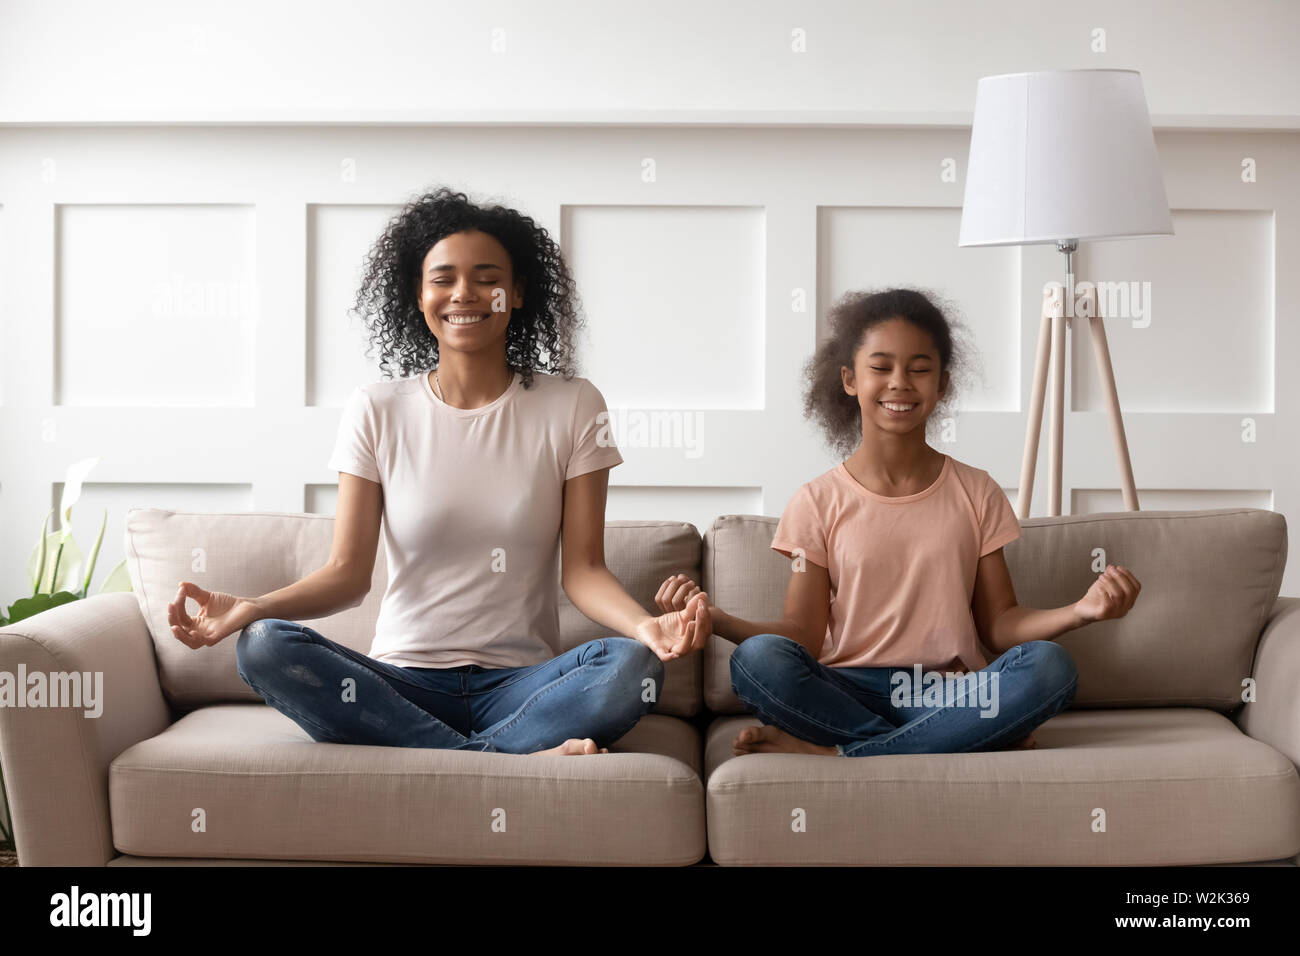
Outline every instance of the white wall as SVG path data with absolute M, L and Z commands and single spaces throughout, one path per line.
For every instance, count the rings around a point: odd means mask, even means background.
M 1160 124 L 1295 123 L 1300 110 L 1296 41 L 1300 34 L 1300 5 L 1290 0 L 733 0 L 503 0 L 489 3 L 460 0 L 319 0 L 312 2 L 229 0 L 220 4 L 176 3 L 171 0 L 7 0 L 0 8 L 0 122 L 239 121 L 497 119 L 505 118 L 627 120 L 640 111 L 677 121 L 684 111 L 716 111 L 731 116 L 778 114 L 794 122 L 855 120 L 883 113 L 897 121 L 964 122 L 973 106 L 976 79 L 985 74 L 1031 70 L 1103 67 L 1138 69 L 1144 74 L 1150 109 Z
M 73 518 L 77 539 L 88 549 L 106 507 L 109 525 L 92 589 L 122 555 L 122 517 L 128 507 L 332 512 L 335 476 L 325 468 L 342 400 L 355 383 L 379 378 L 347 314 L 362 254 L 391 210 L 414 192 L 443 182 L 517 205 L 559 236 L 577 274 L 591 329 L 583 368 L 615 410 L 661 409 L 699 426 L 700 448 L 623 447 L 626 463 L 613 471 L 609 517 L 678 517 L 703 527 L 719 512 L 779 514 L 791 491 L 834 463 L 799 412 L 799 364 L 813 349 L 825 307 L 845 289 L 881 284 L 929 284 L 960 302 L 980 347 L 986 380 L 965 402 L 941 450 L 992 472 L 1015 501 L 1041 284 L 1061 273 L 1052 249 L 957 249 L 956 240 L 975 80 L 986 73 L 1086 65 L 1142 69 L 1177 236 L 1084 247 L 1079 275 L 1153 282 L 1151 325 L 1106 323 L 1143 510 L 1255 506 L 1300 516 L 1297 279 L 1287 266 L 1300 250 L 1300 76 L 1278 47 L 1297 24 L 1295 4 L 1057 4 L 998 3 L 852 4 L 783 5 L 629 4 L 510 3 L 391 4 L 392 23 L 366 26 L 342 5 L 314 5 L 279 20 L 251 19 L 253 5 L 222 6 L 201 29 L 166 24 L 164 5 L 125 6 L 6 4 L 0 14 L 0 348 L 0 600 L 24 593 L 26 558 L 70 461 L 103 454 Z M 1085 322 L 1072 323 L 1063 500 L 1074 513 L 1123 509 Z M 1044 435 L 1033 514 L 1045 513 L 1047 444 Z M 488 118 L 493 122 L 374 124 L 435 116 Z M 505 25 L 507 53 L 488 52 L 489 27 Z M 808 29 L 809 53 L 789 53 L 790 29 Z M 1107 29 L 1108 54 L 1087 52 L 1092 27 Z M 1258 161 L 1258 182 L 1240 181 L 1242 157 Z M 794 289 L 808 292 L 808 312 L 791 311 Z M 408 58 L 391 44 L 424 36 Z M 642 181 L 643 159 L 655 159 L 656 181 Z M 1295 561 L 1283 593 L 1300 594 Z M 956 160 L 956 181 L 940 177 L 946 159 Z

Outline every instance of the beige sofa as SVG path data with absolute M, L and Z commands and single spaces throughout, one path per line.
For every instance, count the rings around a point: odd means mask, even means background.
M 1029 519 L 1006 553 L 1021 604 L 1046 608 L 1076 600 L 1095 577 L 1094 558 L 1133 567 L 1144 588 L 1131 614 L 1062 636 L 1081 674 L 1074 706 L 1037 730 L 1037 750 L 845 759 L 795 755 L 732 755 L 730 741 L 751 722 L 729 686 L 730 643 L 714 636 L 706 652 L 668 665 L 662 700 L 602 758 L 543 757 L 317 743 L 253 693 L 235 673 L 234 639 L 194 652 L 170 636 L 165 608 L 181 578 L 235 593 L 264 593 L 318 568 L 330 549 L 332 517 L 281 513 L 206 514 L 135 508 L 127 516 L 126 545 L 134 592 L 94 596 L 0 630 L 0 670 L 103 672 L 103 713 L 95 719 L 71 708 L 0 708 L 0 747 L 22 865 L 222 864 L 237 861 L 632 865 L 971 864 L 1145 865 L 1298 862 L 1300 832 L 1300 598 L 1278 598 L 1288 540 L 1282 515 L 1257 509 L 1121 513 Z M 682 522 L 611 521 L 605 534 L 608 565 L 647 609 L 660 582 L 675 571 L 697 575 L 719 606 L 753 620 L 779 618 L 790 563 L 769 548 L 776 518 L 722 515 L 703 536 Z M 310 624 L 334 639 L 366 651 L 387 577 L 381 547 L 371 593 L 356 607 Z M 606 634 L 561 596 L 561 626 L 566 648 Z M 1255 701 L 1240 703 L 1252 681 Z

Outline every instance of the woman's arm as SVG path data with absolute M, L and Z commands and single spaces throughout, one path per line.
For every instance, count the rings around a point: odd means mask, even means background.
M 1124 616 L 1134 604 L 1141 585 L 1127 568 L 1109 565 L 1080 600 L 1058 608 L 1040 609 L 1019 606 L 1001 547 L 979 559 L 972 603 L 972 611 L 980 639 L 988 648 L 999 655 L 1019 644 L 1034 640 L 1049 640 L 1093 621 Z
M 603 468 L 565 481 L 561 541 L 561 581 L 564 592 L 578 609 L 589 618 L 618 633 L 646 643 L 663 661 L 671 660 L 702 648 L 713 630 L 705 594 L 693 606 L 658 616 L 647 613 L 607 568 L 603 551 L 604 521 L 609 469 Z

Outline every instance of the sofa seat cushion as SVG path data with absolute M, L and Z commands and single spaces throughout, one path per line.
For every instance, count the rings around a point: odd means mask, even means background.
M 895 755 L 852 758 L 778 754 L 733 755 L 732 742 L 740 728 L 760 723 L 755 717 L 720 716 L 707 728 L 705 753 L 709 850 L 715 863 L 738 865 L 1175 865 L 1273 860 L 1300 852 L 1300 779 L 1295 766 L 1278 751 L 1243 734 L 1225 715 L 1203 708 L 1067 710 L 1034 730 L 1037 749 L 948 755 Z M 803 833 L 792 824 L 801 818 L 807 822 Z
M 162 733 L 126 749 L 109 766 L 109 797 L 114 844 L 120 852 L 137 856 L 450 863 L 610 865 L 690 865 L 703 858 L 706 841 L 699 733 L 687 720 L 649 713 L 604 756 L 536 756 L 322 743 L 314 741 L 290 719 L 265 704 L 222 703 L 188 713 Z

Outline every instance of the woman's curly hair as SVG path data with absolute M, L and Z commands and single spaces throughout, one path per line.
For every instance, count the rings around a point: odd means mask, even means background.
M 390 220 L 368 254 L 353 312 L 361 316 L 369 332 L 371 346 L 380 350 L 380 366 L 387 380 L 396 371 L 402 378 L 439 365 L 439 345 L 428 326 L 418 300 L 422 266 L 429 249 L 444 238 L 460 231 L 478 230 L 493 236 L 504 246 L 510 258 L 514 281 L 525 280 L 524 305 L 512 311 L 506 333 L 506 360 L 509 368 L 522 375 L 524 388 L 532 388 L 534 370 L 557 374 L 568 380 L 576 374 L 575 335 L 583 323 L 576 286 L 558 245 L 533 219 L 503 205 L 480 206 L 470 201 L 466 194 L 444 186 L 410 201 Z
M 948 389 L 926 422 L 927 438 L 939 429 L 965 387 L 968 362 L 978 362 L 978 352 L 968 343 L 965 325 L 947 316 L 957 314 L 955 307 L 936 293 L 909 288 L 846 292 L 828 312 L 829 333 L 803 367 L 806 381 L 804 415 L 820 426 L 830 449 L 846 457 L 852 454 L 862 440 L 863 422 L 858 397 L 845 393 L 840 367 L 855 368 L 855 356 L 870 328 L 892 319 L 903 319 L 929 334 L 940 357 L 940 377 L 945 370 L 950 372 Z

